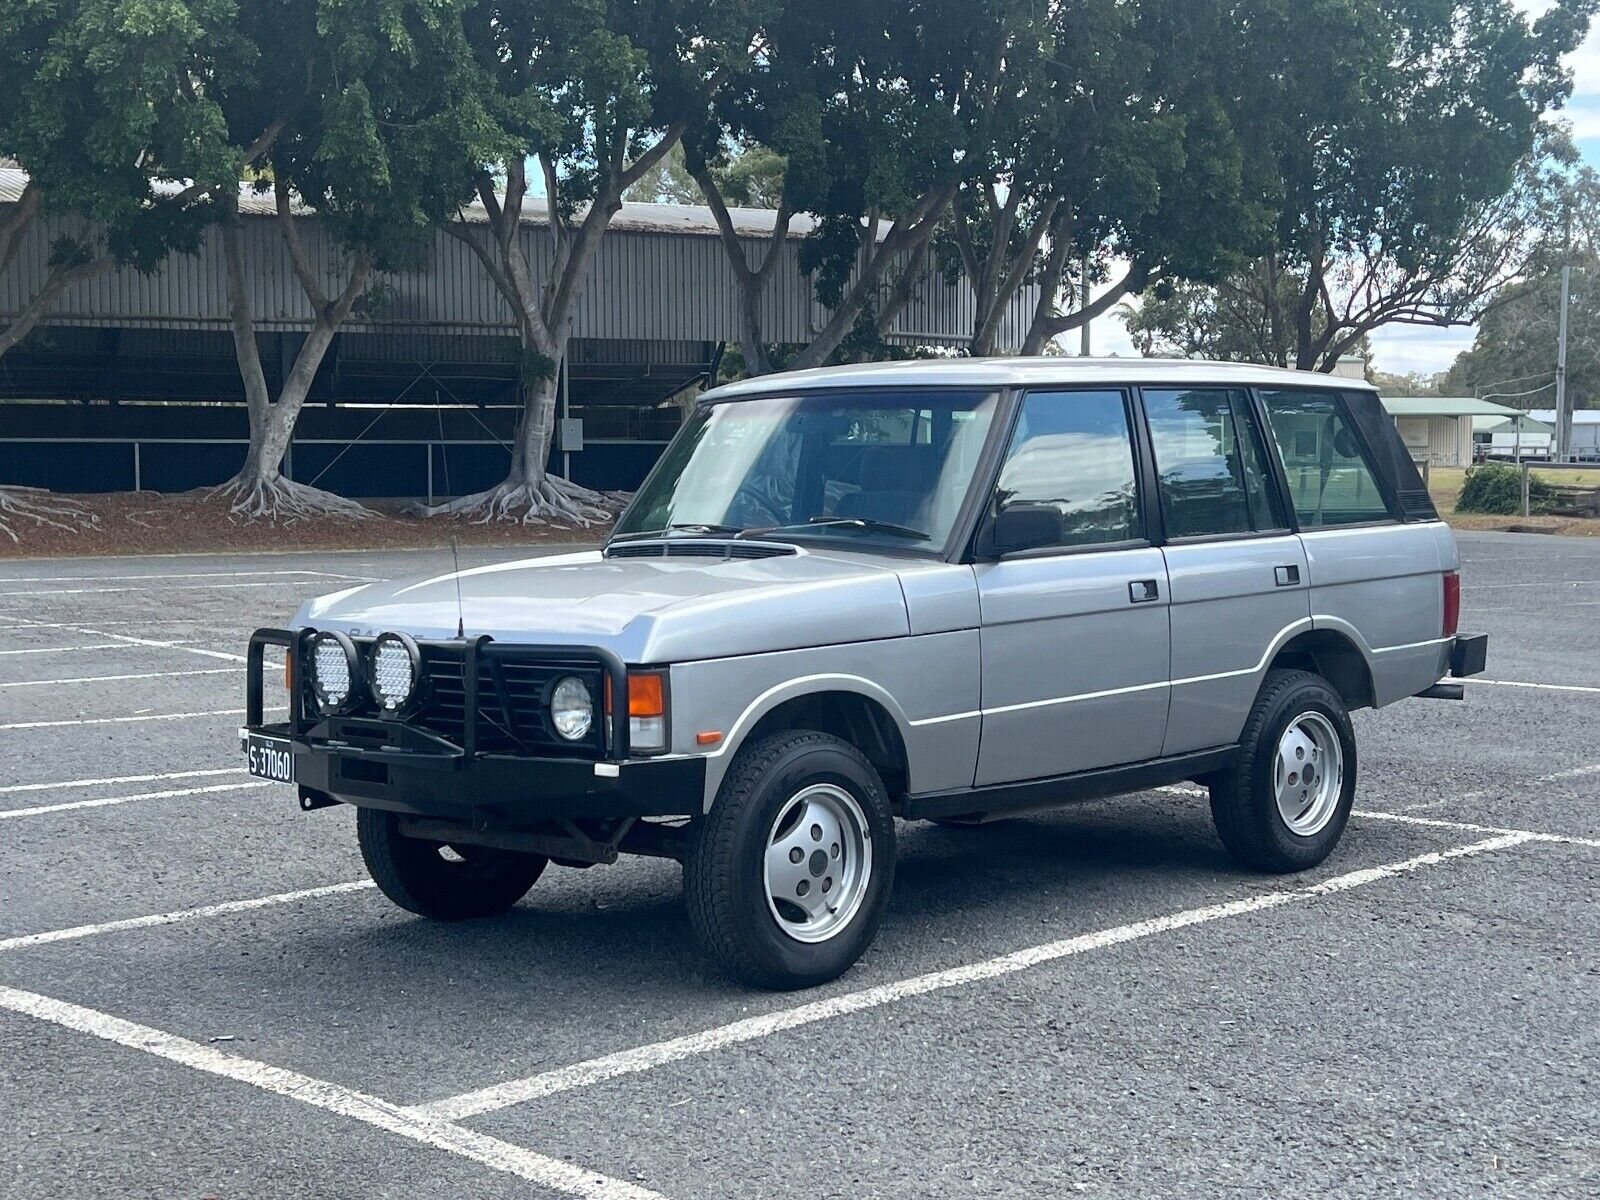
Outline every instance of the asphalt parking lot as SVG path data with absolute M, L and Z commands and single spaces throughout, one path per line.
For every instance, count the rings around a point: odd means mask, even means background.
M 552 868 L 510 916 L 468 925 L 434 926 L 393 908 L 367 885 L 347 809 L 300 814 L 287 788 L 246 781 L 237 748 L 246 634 L 285 619 L 300 598 L 373 578 L 445 569 L 439 552 L 12 561 L 0 573 L 0 1196 L 292 1197 L 561 1196 L 614 1198 L 1152 1196 L 1596 1196 L 1600 1183 L 1600 540 L 1464 534 L 1464 629 L 1490 632 L 1490 671 L 1461 704 L 1417 700 L 1356 716 L 1362 758 L 1358 813 L 1334 858 L 1309 875 L 1281 880 L 1243 874 L 1222 854 L 1202 799 L 1180 788 L 964 831 L 906 825 L 895 897 L 875 947 L 845 979 L 813 992 L 777 996 L 740 990 L 705 968 L 690 938 L 676 864 L 646 859 L 585 871 Z

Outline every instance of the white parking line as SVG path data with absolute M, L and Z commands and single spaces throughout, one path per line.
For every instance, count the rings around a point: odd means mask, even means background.
M 203 769 L 164 773 L 141 774 L 66 781 L 19 784 L 0 786 L 0 794 L 86 788 L 95 786 L 153 782 L 178 779 L 244 773 L 243 767 Z
M 184 645 L 171 641 L 161 641 L 120 634 L 74 625 L 62 627 L 84 635 L 108 638 L 122 644 L 162 649 L 175 649 L 190 653 L 231 662 L 247 663 L 246 656 L 232 653 L 217 651 Z
M 1458 681 L 1474 685 L 1484 685 L 1570 692 L 1600 694 L 1600 686 L 1590 686 L 1489 679 L 1474 677 L 1466 677 Z
M 1580 846 L 1592 849 L 1600 849 L 1600 839 L 1550 833 L 1511 829 L 1437 818 L 1420 817 L 1407 813 L 1370 810 L 1355 810 L 1352 815 L 1366 819 L 1394 822 L 1423 827 L 1447 829 L 1458 832 L 1505 834 L 1527 834 L 1527 840 L 1539 842 Z
M 376 1097 L 326 1081 L 257 1061 L 92 1009 L 15 988 L 0 986 L 1 1008 L 218 1077 L 231 1080 L 347 1118 L 565 1194 L 591 1200 L 661 1200 L 660 1194 L 456 1125 L 407 1110 Z
M 142 680 L 161 678 L 173 678 L 237 673 L 237 667 L 225 667 L 178 671 L 151 672 L 101 676 L 77 677 L 9 682 L 0 682 L 0 689 Z
M 271 782 L 262 779 L 243 782 L 212 785 L 203 787 L 157 791 L 114 797 L 105 797 L 15 809 L 0 809 L 0 820 L 48 814 L 74 810 L 115 806 L 138 801 L 184 797 L 274 786 Z
M 0 724 L 0 731 L 61 727 L 178 720 L 219 716 L 240 716 L 246 714 L 244 709 L 231 709 L 159 714 L 132 715 L 128 716 L 50 720 Z M 270 706 L 263 711 L 284 711 L 285 706 Z
M 922 995 L 994 979 L 1072 956 L 1194 926 L 1339 893 L 1447 861 L 1513 847 L 1535 839 L 1531 833 L 1513 831 L 1472 843 L 1342 875 L 1309 886 L 1263 892 L 1229 902 L 1187 910 L 1039 945 L 982 961 L 812 1001 L 661 1042 L 642 1046 L 420 1105 L 409 1111 L 455 1122 L 548 1096 L 594 1085 L 623 1076 L 643 1073 L 678 1061 L 811 1024 L 857 1013 Z
M 118 582 L 151 580 L 184 579 L 284 576 L 316 577 L 358 581 L 371 581 L 371 577 L 341 574 L 309 569 L 303 570 L 247 570 L 220 572 L 195 572 L 156 574 L 63 576 L 47 577 L 0 577 L 0 584 L 69 582 L 83 582 L 87 583 L 113 581 Z
M 19 655 L 65 653 L 114 649 L 125 649 L 127 645 L 124 641 L 60 647 L 46 647 L 0 650 L 0 655 Z M 170 642 L 159 644 L 164 648 L 176 647 L 177 643 Z
M 298 583 L 310 585 L 313 581 L 308 579 L 296 580 L 276 579 L 261 581 L 197 584 L 181 584 L 162 587 L 158 586 L 95 587 L 70 589 L 25 589 L 0 591 L 0 597 L 24 596 L 29 597 L 61 596 L 137 592 L 156 592 L 163 593 L 185 590 L 204 590 L 273 587 L 292 587 Z
M 272 895 L 225 902 L 194 908 L 122 919 L 0 939 L 0 952 L 132 930 L 159 927 L 259 910 L 319 898 L 369 890 L 375 886 L 369 878 Z

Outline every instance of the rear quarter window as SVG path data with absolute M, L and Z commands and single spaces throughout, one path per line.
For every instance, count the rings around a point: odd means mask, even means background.
M 1389 520 L 1393 516 L 1360 440 L 1335 394 L 1301 390 L 1279 390 L 1260 393 L 1284 469 L 1290 495 L 1301 529 L 1311 529 Z

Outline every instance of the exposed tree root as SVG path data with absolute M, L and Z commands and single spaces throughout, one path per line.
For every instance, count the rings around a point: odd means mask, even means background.
M 33 522 L 37 525 L 74 533 L 98 524 L 99 517 L 77 502 L 41 489 L 17 487 L 0 488 L 0 532 L 9 537 L 14 543 L 20 540 L 13 526 L 24 520 Z
M 250 521 L 262 520 L 292 524 L 298 521 L 325 518 L 356 520 L 375 519 L 379 514 L 353 500 L 278 476 L 268 479 L 237 477 L 208 491 L 207 496 L 229 500 L 231 515 Z
M 509 480 L 489 490 L 460 498 L 431 511 L 435 514 L 469 517 L 479 523 L 516 521 L 528 525 L 568 523 L 586 527 L 613 521 L 626 499 L 623 495 L 592 490 L 548 474 L 537 483 L 520 483 Z

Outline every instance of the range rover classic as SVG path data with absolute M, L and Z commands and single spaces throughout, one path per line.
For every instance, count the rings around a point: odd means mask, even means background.
M 251 773 L 295 785 L 303 809 L 352 805 L 361 852 L 377 886 L 402 909 L 441 921 L 490 916 L 515 905 L 551 863 L 581 868 L 637 853 L 680 860 L 690 922 L 711 958 L 739 981 L 771 989 L 811 986 L 842 974 L 871 943 L 894 884 L 897 818 L 959 824 L 1189 780 L 1208 788 L 1217 836 L 1240 864 L 1265 872 L 1298 872 L 1322 863 L 1342 838 L 1357 786 L 1357 748 L 1349 712 L 1416 696 L 1461 699 L 1459 677 L 1483 670 L 1487 638 L 1458 635 L 1458 550 L 1372 389 L 1356 381 L 1225 363 L 1042 359 L 880 364 L 770 376 L 706 392 L 600 549 L 354 588 L 305 603 L 287 629 L 260 629 L 250 640 L 245 746 Z M 273 645 L 286 653 L 287 718 L 265 721 L 263 659 Z

